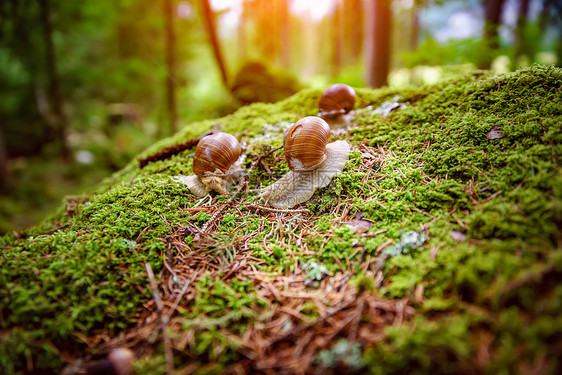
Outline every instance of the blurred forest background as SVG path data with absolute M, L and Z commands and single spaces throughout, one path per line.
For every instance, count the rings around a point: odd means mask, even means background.
M 1 0 L 0 9 L 0 234 L 35 224 L 60 203 L 64 196 L 89 191 L 102 179 L 125 165 L 139 152 L 156 140 L 169 135 L 193 121 L 224 116 L 246 103 L 277 101 L 305 87 L 324 87 L 337 81 L 357 87 L 375 87 L 430 83 L 466 70 L 481 68 L 504 72 L 535 63 L 560 65 L 562 61 L 562 4 L 557 0 L 137 0 L 100 0 L 83 2 L 59 0 Z

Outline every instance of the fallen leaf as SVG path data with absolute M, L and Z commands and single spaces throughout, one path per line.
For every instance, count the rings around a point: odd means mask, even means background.
M 361 213 L 357 213 L 356 218 L 346 223 L 353 233 L 364 233 L 366 232 L 372 227 L 373 223 L 372 221 L 365 219 L 361 218 Z
M 453 230 L 455 231 L 451 231 L 450 234 L 453 240 L 459 242 L 465 241 L 467 238 L 466 234 L 459 230 Z
M 504 137 L 504 134 L 501 132 L 499 131 L 501 130 L 500 126 L 496 125 L 486 134 L 487 139 L 491 140 L 495 139 L 499 139 Z

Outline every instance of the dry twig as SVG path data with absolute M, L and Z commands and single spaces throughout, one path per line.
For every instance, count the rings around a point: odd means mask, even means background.
M 166 369 L 167 375 L 173 375 L 174 371 L 173 362 L 173 353 L 170 338 L 167 333 L 167 328 L 169 321 L 169 317 L 163 313 L 163 306 L 160 293 L 158 290 L 158 286 L 155 279 L 150 263 L 145 263 L 145 268 L 149 279 L 153 297 L 157 308 L 160 319 L 161 325 L 161 329 L 163 337 L 165 354 L 166 364 Z

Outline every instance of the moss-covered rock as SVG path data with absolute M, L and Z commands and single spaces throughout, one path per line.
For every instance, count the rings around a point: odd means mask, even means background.
M 282 130 L 291 122 L 316 113 L 321 90 L 306 89 L 276 104 L 251 104 L 220 120 L 220 127 L 247 144 L 245 168 L 254 165 L 245 190 L 232 200 L 216 196 L 199 201 L 171 177 L 191 173 L 192 151 L 188 150 L 140 169 L 136 160 L 69 206 L 68 201 L 42 225 L 0 238 L 0 367 L 7 373 L 58 373 L 71 364 L 80 369 L 117 346 L 128 346 L 137 353 L 136 373 L 164 373 L 167 364 L 204 373 L 317 370 L 386 373 L 527 373 L 537 370 L 553 374 L 562 369 L 562 233 L 562 69 L 539 65 L 502 76 L 479 71 L 432 86 L 381 90 L 358 89 L 355 127 L 345 136 L 354 147 L 345 171 L 296 210 L 274 210 L 259 205 L 254 189 L 270 184 L 287 170 L 281 151 L 270 151 L 282 144 Z M 210 120 L 185 126 L 181 132 L 152 146 L 141 157 L 196 136 L 216 125 Z M 399 94 L 405 106 L 384 117 L 372 110 Z M 356 233 L 344 223 L 358 215 L 372 224 L 367 233 Z M 157 305 L 161 302 L 170 318 L 163 341 Z M 152 296 L 147 263 L 156 274 L 162 297 Z M 419 236 L 417 246 L 402 246 L 406 234 Z M 174 363 L 166 363 L 165 352 L 173 354 Z

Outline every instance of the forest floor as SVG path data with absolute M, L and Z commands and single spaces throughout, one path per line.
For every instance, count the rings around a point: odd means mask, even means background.
M 255 189 L 267 186 L 288 171 L 281 147 L 285 127 L 303 117 L 316 114 L 320 90 L 308 89 L 276 104 L 251 104 L 224 118 L 194 123 L 138 155 L 143 158 L 214 128 L 233 134 L 246 145 L 246 178 L 225 197 L 212 195 L 199 200 L 173 177 L 191 174 L 193 148 L 140 167 L 137 159 L 101 183 L 94 192 L 71 198 L 40 225 L 0 238 L 0 366 L 7 373 L 77 373 L 103 360 L 116 347 L 133 351 L 135 374 L 192 373 L 528 373 L 557 374 L 562 366 L 562 69 L 537 65 L 501 76 L 479 70 L 435 85 L 402 89 L 359 89 L 352 130 L 331 137 L 349 141 L 353 149 L 345 168 L 327 187 L 317 190 L 311 200 L 292 209 L 277 210 L 260 202 Z M 376 110 L 389 100 L 403 104 L 385 115 Z

